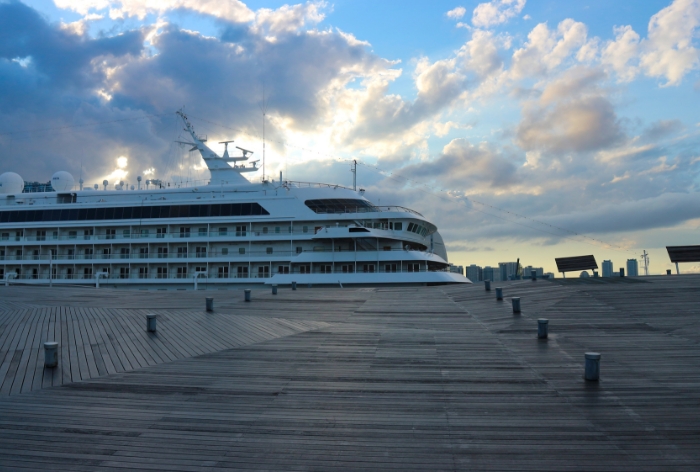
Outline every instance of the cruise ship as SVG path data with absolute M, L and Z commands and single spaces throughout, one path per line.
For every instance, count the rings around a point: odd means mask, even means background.
M 249 182 L 242 174 L 259 170 L 255 162 L 249 163 L 251 152 L 236 146 L 236 156 L 229 155 L 229 141 L 220 157 L 205 144 L 206 139 L 197 134 L 185 113 L 177 111 L 192 142 L 181 142 L 198 151 L 212 176 L 208 185 L 184 187 L 164 187 L 160 181 L 138 179 L 138 187 L 125 188 L 121 183 L 109 189 L 107 180 L 99 187 L 75 189 L 73 176 L 66 172 L 57 172 L 51 179 L 52 192 L 23 192 L 24 180 L 14 172 L 0 174 L 0 277 L 5 284 L 74 285 L 151 288 L 208 289 L 269 284 L 358 285 L 414 285 L 470 283 L 462 274 L 450 272 L 446 249 L 437 227 L 416 211 L 397 206 L 377 206 L 364 197 L 364 191 L 331 184 L 284 181 Z

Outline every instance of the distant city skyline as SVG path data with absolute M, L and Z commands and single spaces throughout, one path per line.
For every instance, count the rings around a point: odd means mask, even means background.
M 600 1 L 516 0 L 411 2 L 352 0 L 287 3 L 282 1 L 106 0 L 26 0 L 0 3 L 0 158 L 0 172 L 17 171 L 27 182 L 47 182 L 56 171 L 66 170 L 89 185 L 154 178 L 173 184 L 201 184 L 209 178 L 198 154 L 174 142 L 182 137 L 174 112 L 183 106 L 216 152 L 224 152 L 219 141 L 232 140 L 263 158 L 263 109 L 265 116 L 265 169 L 268 177 L 352 185 L 349 160 L 358 159 L 358 183 L 371 201 L 385 205 L 403 205 L 423 213 L 440 228 L 451 262 L 462 267 L 515 260 L 556 274 L 555 257 L 594 254 L 598 263 L 610 259 L 617 271 L 648 251 L 652 275 L 674 269 L 664 249 L 667 245 L 700 244 L 700 112 L 691 104 L 700 100 L 700 0 Z M 700 264 L 682 264 L 681 272 L 700 272 Z M 259 182 L 262 171 L 249 177 Z

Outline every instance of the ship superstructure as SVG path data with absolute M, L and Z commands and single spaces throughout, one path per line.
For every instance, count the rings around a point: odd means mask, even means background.
M 199 151 L 212 175 L 209 185 L 179 188 L 165 187 L 157 181 L 149 181 L 146 188 L 108 190 L 106 181 L 103 188 L 74 190 L 71 174 L 59 171 L 52 180 L 53 192 L 21 193 L 23 179 L 9 172 L 0 177 L 0 278 L 7 283 L 52 284 L 81 284 L 162 288 L 253 284 L 366 284 L 412 284 L 469 283 L 465 277 L 448 271 L 447 254 L 437 228 L 419 213 L 402 207 L 375 206 L 360 192 L 337 185 L 283 181 L 250 182 L 240 174 L 258 169 L 255 164 L 245 165 L 252 152 L 239 148 L 241 156 L 231 157 L 227 141 L 224 156 L 218 157 L 195 132 L 187 117 L 178 111 L 193 142 L 184 143 Z

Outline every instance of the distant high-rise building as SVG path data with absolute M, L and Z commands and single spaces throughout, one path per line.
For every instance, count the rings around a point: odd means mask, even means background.
M 483 268 L 483 280 L 498 281 L 500 280 L 500 274 L 497 270 L 495 271 L 493 267 L 489 266 L 487 266 Z M 495 279 L 494 276 L 498 276 L 498 279 Z
M 638 261 L 635 259 L 628 259 L 626 264 L 627 268 L 627 274 L 625 275 L 632 276 L 638 276 Z
M 554 279 L 555 278 L 555 274 L 550 272 L 542 274 L 544 275 L 542 276 L 550 279 Z
M 479 282 L 484 280 L 483 275 L 483 268 L 474 264 L 472 264 L 466 267 L 466 277 L 473 282 Z
M 518 266 L 518 262 L 501 262 L 499 264 L 500 280 L 505 281 L 510 280 L 513 275 L 515 277 Z
M 463 266 L 457 266 L 453 264 L 450 263 L 449 266 L 449 271 L 453 273 L 457 273 L 463 275 L 464 275 L 464 270 Z
M 613 275 L 613 263 L 609 260 L 604 260 L 602 263 L 602 276 L 605 277 L 612 277 Z
M 534 270 L 536 271 L 536 276 L 541 278 L 544 274 L 544 269 L 540 267 L 541 268 L 529 266 L 525 266 L 527 267 L 523 267 L 523 269 L 522 273 L 524 278 L 529 278 L 531 275 L 531 271 Z

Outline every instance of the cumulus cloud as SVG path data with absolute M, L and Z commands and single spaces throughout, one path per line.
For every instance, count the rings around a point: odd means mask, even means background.
M 475 27 L 486 28 L 504 23 L 519 14 L 525 6 L 526 0 L 494 0 L 485 3 L 481 3 L 473 10 L 472 23 Z
M 538 100 L 527 102 L 523 110 L 523 117 L 517 129 L 518 144 L 525 150 L 543 150 L 551 153 L 592 151 L 617 144 L 624 139 L 624 134 L 613 106 L 597 85 L 605 76 L 600 70 L 579 68 L 573 70 L 560 79 L 555 81 L 546 87 Z
M 697 35 L 697 29 L 700 24 L 700 0 L 675 0 L 671 5 L 663 9 L 652 17 L 649 23 L 648 39 L 645 45 L 645 50 L 640 59 L 640 63 L 647 74 L 653 77 L 664 77 L 667 81 L 667 85 L 673 85 L 678 84 L 687 72 L 696 68 L 700 62 L 700 55 L 698 49 L 693 46 L 693 40 Z
M 546 23 L 539 23 L 528 35 L 528 40 L 524 46 L 513 53 L 511 70 L 512 76 L 516 79 L 533 76 L 543 75 L 553 70 L 559 66 L 568 58 L 586 44 L 587 34 L 587 28 L 585 24 L 569 19 L 565 19 L 559 23 L 556 30 L 550 30 Z
M 177 9 L 186 9 L 220 18 L 231 22 L 247 22 L 253 20 L 255 15 L 245 4 L 238 0 L 229 0 L 225 1 L 213 0 L 98 0 L 54 0 L 55 5 L 60 9 L 72 10 L 84 15 L 97 11 L 108 11 L 110 18 L 115 19 L 130 17 L 136 17 L 143 20 L 149 13 L 161 14 L 167 11 Z
M 505 187 L 518 181 L 517 169 L 511 160 L 500 154 L 487 144 L 474 145 L 462 137 L 453 140 L 444 147 L 441 155 L 433 161 L 410 165 L 401 170 L 401 174 L 409 178 L 415 178 L 435 180 L 451 188 L 459 189 L 467 187 L 472 189 Z
M 461 6 L 459 6 L 447 12 L 446 15 L 447 17 L 452 19 L 457 20 L 461 19 L 466 13 L 466 9 Z
M 629 25 L 615 27 L 615 39 L 607 42 L 602 50 L 601 61 L 616 73 L 619 81 L 628 83 L 641 73 L 651 77 L 666 79 L 665 85 L 677 85 L 689 71 L 697 69 L 700 64 L 700 53 L 693 44 L 700 21 L 700 0 L 675 0 L 672 4 L 653 15 L 649 22 L 647 37 L 642 39 Z

